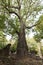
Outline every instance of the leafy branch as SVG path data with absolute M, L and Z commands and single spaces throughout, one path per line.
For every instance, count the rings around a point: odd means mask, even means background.
M 25 28 L 30 29 L 40 24 L 40 22 L 37 23 L 31 26 L 25 26 Z
M 6 4 L 5 2 L 3 2 L 3 0 L 2 0 L 2 3 L 4 3 L 2 4 L 3 6 L 10 14 L 14 13 L 15 15 L 17 15 L 20 20 L 20 17 L 19 14 L 11 9 L 10 8 L 15 8 L 15 9 L 19 9 L 19 7 L 16 7 L 16 6 L 10 6 Z M 3 4 L 4 4 L 4 5 Z

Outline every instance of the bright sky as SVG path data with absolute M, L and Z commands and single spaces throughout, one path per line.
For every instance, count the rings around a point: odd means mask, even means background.
M 12 38 L 11 37 L 10 35 L 7 35 L 6 38 L 8 41 Z

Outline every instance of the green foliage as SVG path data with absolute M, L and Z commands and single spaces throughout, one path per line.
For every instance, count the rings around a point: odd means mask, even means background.
M 43 14 L 41 17 L 40 15 L 39 21 L 38 19 L 39 25 L 37 25 L 35 29 L 36 31 L 36 33 L 34 37 L 37 42 L 40 42 L 41 39 L 43 39 Z
M 18 22 L 18 18 L 15 17 L 14 19 L 10 18 L 7 23 L 8 23 L 7 29 L 6 29 L 10 34 L 14 35 L 16 32 L 17 30 L 19 32 L 20 23 Z
M 16 51 L 17 47 L 17 40 L 11 47 L 11 51 L 14 52 Z
M 0 48 L 2 48 L 6 45 L 7 41 L 3 33 L 3 31 L 0 31 Z
M 34 39 L 38 42 L 40 42 L 41 39 L 40 34 L 36 34 L 34 37 Z
M 6 29 L 5 28 L 5 22 L 4 24 L 5 20 L 5 16 L 6 15 L 2 14 L 0 16 L 0 30 Z
M 41 32 L 43 29 L 43 15 L 41 15 L 38 21 L 39 22 L 41 23 L 38 25 L 37 26 L 38 31 Z
M 30 45 L 33 47 L 30 47 L 30 50 L 36 50 L 37 52 L 37 45 L 34 44 L 36 43 Z
M 9 7 L 11 5 L 11 6 L 15 6 L 16 7 L 16 6 L 19 7 L 17 0 L 1 0 L 0 2 L 2 3 L 0 5 L 3 6 L 0 8 L 2 14 L 0 15 L 0 21 L 2 22 L 0 23 L 0 27 L 2 30 L 4 29 L 4 32 L 6 32 L 6 33 L 10 33 L 11 35 L 14 35 L 16 33 L 16 31 L 19 31 L 20 30 L 20 23 L 19 20 L 17 16 L 14 16 L 14 19 L 13 18 L 11 18 L 11 15 L 9 14 L 9 11 L 14 11 L 15 13 L 14 14 L 16 13 L 19 14 L 18 9 L 12 8 L 12 7 L 11 8 Z M 42 6 L 40 5 L 40 0 L 34 0 L 34 1 L 30 0 L 27 1 L 27 0 L 22 0 L 22 1 L 20 1 L 21 2 L 20 5 L 21 5 L 20 15 L 19 16 L 21 16 L 23 21 L 24 21 L 24 24 L 26 24 L 27 25 L 28 24 L 29 25 L 31 23 L 33 24 L 34 23 L 34 19 L 36 15 L 38 14 L 38 12 L 42 10 Z M 6 8 L 6 6 L 8 7 Z M 6 18 L 7 18 L 7 21 Z M 6 24 L 5 24 L 6 21 Z M 9 8 L 7 9 L 7 8 Z M 34 13 L 34 12 L 36 12 Z M 5 14 L 3 15 L 3 14 Z M 7 15 L 9 15 L 7 16 Z M 31 19 L 31 18 L 33 18 Z M 8 5 L 8 6 L 7 5 Z M 2 12 L 3 12 L 3 13 Z M 30 18 L 29 18 L 30 17 Z M 30 21 L 30 22 L 29 22 Z
M 14 44 L 11 49 L 11 51 L 15 52 L 17 47 L 17 44 Z

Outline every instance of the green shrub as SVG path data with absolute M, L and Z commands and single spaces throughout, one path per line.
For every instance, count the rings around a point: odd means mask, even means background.
M 11 52 L 15 52 L 17 47 L 17 43 L 14 43 L 11 47 Z
M 0 49 L 5 48 L 3 47 L 7 44 L 5 43 L 0 43 Z

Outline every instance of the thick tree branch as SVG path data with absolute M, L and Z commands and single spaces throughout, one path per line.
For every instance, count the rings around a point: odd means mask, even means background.
M 10 14 L 14 13 L 17 17 L 18 15 L 19 20 L 20 18 L 19 14 L 14 11 L 10 10 L 5 6 L 4 7 Z
M 8 6 L 10 5 L 4 5 L 8 8 L 12 8 L 19 9 L 19 7 L 15 6 L 10 6 L 12 5 Z M 1 6 L 3 6 L 2 4 Z
M 28 26 L 25 26 L 25 28 L 30 29 L 33 27 L 34 27 L 40 24 L 40 22 L 35 24 L 31 26 L 26 27 Z
M 15 6 L 8 6 L 6 3 L 4 3 L 4 1 L 2 0 L 3 4 L 2 4 L 3 6 L 8 12 L 11 13 L 11 14 L 14 13 L 15 15 L 18 16 L 18 18 L 20 19 L 20 17 L 18 13 L 9 9 L 9 8 L 15 8 L 15 9 L 19 9 L 19 7 L 15 7 Z M 4 5 L 3 4 L 4 4 Z
M 19 20 L 20 18 L 20 16 L 14 11 L 10 11 L 8 12 L 12 14 L 13 13 L 18 16 Z
M 13 6 L 8 6 L 7 4 L 7 7 L 12 8 L 19 9 L 19 7 Z
M 18 5 L 19 9 L 17 10 L 20 10 L 21 6 L 20 0 L 17 0 Z

